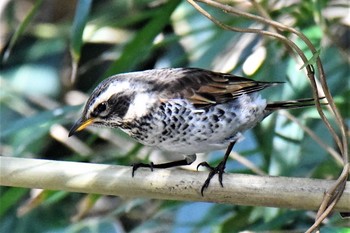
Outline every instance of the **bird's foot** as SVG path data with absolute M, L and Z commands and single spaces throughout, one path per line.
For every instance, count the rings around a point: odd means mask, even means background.
M 133 177 L 135 172 L 138 168 L 143 167 L 150 168 L 152 172 L 154 168 L 158 168 L 162 169 L 175 167 L 179 166 L 190 165 L 195 159 L 196 158 L 195 155 L 190 155 L 185 158 L 185 159 L 169 162 L 159 164 L 155 164 L 152 162 L 148 163 L 150 164 L 144 163 L 136 163 L 132 164 L 133 169 L 132 172 L 132 177 Z
M 211 179 L 215 176 L 213 175 L 218 174 L 218 179 L 221 186 L 223 187 L 222 178 L 223 180 L 223 175 L 225 168 L 225 163 L 226 162 L 222 161 L 215 167 L 210 166 L 207 162 L 203 162 L 197 165 L 197 171 L 200 166 L 203 166 L 209 169 L 210 171 L 208 176 L 203 185 L 201 189 L 201 194 L 203 197 L 204 190 L 209 186 Z
M 153 173 L 154 163 L 152 162 L 149 163 L 148 164 L 146 163 L 135 163 L 131 165 L 132 167 L 132 177 L 134 177 L 134 174 L 137 169 L 142 167 L 149 168 L 150 168 Z

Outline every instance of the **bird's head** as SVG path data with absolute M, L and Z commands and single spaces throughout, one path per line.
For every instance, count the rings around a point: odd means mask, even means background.
M 105 80 L 96 87 L 87 101 L 84 108 L 83 112 L 81 116 L 72 127 L 68 135 L 71 136 L 75 133 L 84 129 L 89 125 L 102 126 L 114 127 L 118 127 L 125 121 L 125 117 L 135 97 L 135 93 L 132 88 L 130 83 L 126 80 L 119 80 L 114 77 Z

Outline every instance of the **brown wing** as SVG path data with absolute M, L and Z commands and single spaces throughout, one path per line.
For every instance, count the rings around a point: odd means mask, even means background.
M 194 68 L 179 68 L 177 69 L 173 69 L 171 81 L 163 80 L 162 90 L 169 90 L 169 92 L 165 92 L 167 98 L 172 98 L 181 97 L 190 100 L 196 107 L 203 108 L 208 106 L 227 102 L 232 100 L 243 94 L 247 94 L 259 91 L 263 89 L 281 83 L 279 82 L 260 82 L 245 78 L 223 73 L 214 72 L 206 70 Z

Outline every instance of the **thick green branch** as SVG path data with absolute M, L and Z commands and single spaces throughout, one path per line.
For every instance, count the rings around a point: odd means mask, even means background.
M 152 172 L 148 169 L 138 169 L 134 177 L 131 177 L 131 167 L 86 163 L 5 157 L 0 157 L 0 185 L 7 186 L 61 190 L 72 192 L 92 193 L 132 197 L 142 197 L 160 199 L 194 201 L 203 201 L 235 204 L 239 205 L 270 206 L 274 207 L 316 210 L 322 201 L 324 193 L 335 181 L 331 181 L 303 178 L 275 177 L 238 174 L 224 174 L 223 189 L 215 177 L 202 197 L 200 193 L 200 189 L 208 174 L 207 172 L 196 172 L 177 169 L 160 170 L 156 169 Z M 350 184 L 349 183 L 337 205 L 334 210 L 343 211 L 350 211 Z

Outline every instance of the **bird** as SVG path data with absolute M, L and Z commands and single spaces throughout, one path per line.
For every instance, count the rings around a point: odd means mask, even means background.
M 202 186 L 200 192 L 202 196 L 204 192 L 209 186 L 211 179 L 217 174 L 221 187 L 227 160 L 236 142 L 241 140 L 245 131 L 252 128 L 276 110 L 299 108 L 314 105 L 314 99 L 310 98 L 284 101 L 268 102 L 260 93 L 263 89 L 283 84 L 283 82 L 273 82 L 257 81 L 227 73 L 223 73 L 197 68 L 162 68 L 142 71 L 123 73 L 112 76 L 102 81 L 93 91 L 86 103 L 81 116 L 72 127 L 69 132 L 69 137 L 90 125 L 119 128 L 140 143 L 145 145 L 176 154 L 183 155 L 182 159 L 159 164 L 149 163 L 133 163 L 132 176 L 139 167 L 151 168 L 152 172 L 154 168 L 167 168 L 192 164 L 196 159 L 196 154 L 206 152 L 227 149 L 222 160 L 217 166 L 212 166 L 206 162 L 199 163 L 197 169 L 202 166 L 209 169 L 209 174 Z

